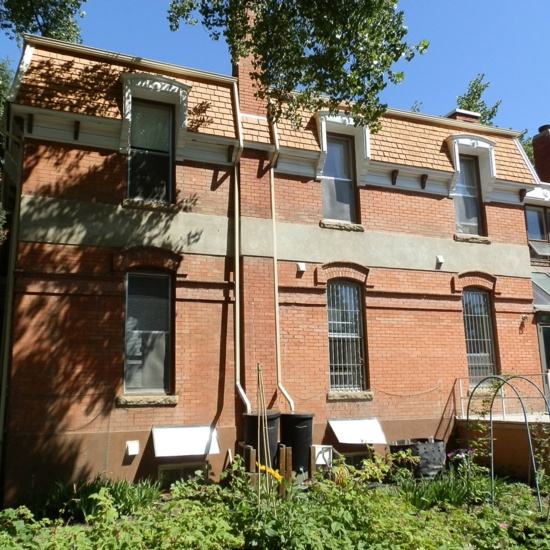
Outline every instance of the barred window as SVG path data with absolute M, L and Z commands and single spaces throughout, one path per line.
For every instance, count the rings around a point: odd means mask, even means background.
M 361 391 L 366 389 L 365 378 L 365 348 L 363 318 L 362 295 L 361 290 L 358 284 L 343 282 L 328 283 L 327 292 L 329 347 L 330 375 L 330 390 L 335 391 Z
M 489 294 L 481 290 L 476 289 L 463 291 L 463 314 L 465 333 L 469 376 L 472 382 L 476 383 L 484 377 L 492 375 L 496 372 L 493 328 Z

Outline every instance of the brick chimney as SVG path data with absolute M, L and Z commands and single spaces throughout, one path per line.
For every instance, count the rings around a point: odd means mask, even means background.
M 479 113 L 474 112 L 461 109 L 455 109 L 445 116 L 448 118 L 459 121 L 473 123 L 479 123 L 480 115 Z
M 241 112 L 247 114 L 265 117 L 267 113 L 265 102 L 258 100 L 254 95 L 255 89 L 250 74 L 253 70 L 252 57 L 241 58 L 237 64 L 233 65 L 233 76 L 238 77 L 238 86 L 240 106 Z
M 545 182 L 550 182 L 550 125 L 544 125 L 538 128 L 539 133 L 533 137 L 533 151 L 536 171 L 540 179 Z

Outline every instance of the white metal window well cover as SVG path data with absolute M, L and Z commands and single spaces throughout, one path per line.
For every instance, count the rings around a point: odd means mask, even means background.
M 154 449 L 156 457 L 166 457 L 217 454 L 220 453 L 218 438 L 216 429 L 209 426 L 162 426 L 152 428 Z
M 387 440 L 380 424 L 377 418 L 365 418 L 363 419 L 329 420 L 328 422 L 340 443 L 355 444 L 387 444 Z

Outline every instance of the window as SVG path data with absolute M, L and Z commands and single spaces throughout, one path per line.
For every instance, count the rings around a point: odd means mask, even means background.
M 129 171 L 129 181 L 128 194 L 130 198 L 167 202 L 171 201 L 172 161 L 172 111 L 171 107 L 144 103 L 133 101 L 132 106 L 132 122 L 130 136 Z
M 327 290 L 330 377 L 330 391 L 365 391 L 365 348 L 363 322 L 362 293 L 359 284 L 343 282 L 328 283 Z
M 171 275 L 150 273 L 128 273 L 127 280 L 125 355 L 125 389 L 127 393 L 136 392 L 167 393 L 170 389 L 170 374 L 172 341 L 171 320 Z
M 532 259 L 545 259 L 543 257 L 550 256 L 550 245 L 548 237 L 548 229 L 550 226 L 550 221 L 549 210 L 541 207 L 526 207 L 525 216 L 528 236 Z
M 355 189 L 353 173 L 353 140 L 346 137 L 327 136 L 327 154 L 322 177 L 323 213 L 323 218 L 346 222 L 355 223 L 356 219 L 355 212 Z
M 469 376 L 475 384 L 484 377 L 495 374 L 495 357 L 491 311 L 489 293 L 478 289 L 463 291 L 463 313 Z
M 479 175 L 477 159 L 473 157 L 468 157 L 460 156 L 460 170 L 458 180 L 455 189 L 454 201 L 456 218 L 456 231 L 461 234 L 480 235 L 484 234 L 480 194 Z

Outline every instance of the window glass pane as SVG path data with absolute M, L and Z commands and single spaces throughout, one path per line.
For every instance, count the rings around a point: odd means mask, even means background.
M 330 135 L 327 139 L 327 155 L 323 172 L 323 175 L 334 178 L 352 180 L 351 161 L 351 140 L 344 138 L 337 138 Z
M 476 158 L 467 158 L 460 157 L 460 171 L 454 194 L 454 201 L 457 233 L 479 235 L 482 229 L 481 218 L 481 208 Z
M 482 378 L 495 373 L 495 360 L 493 335 L 489 296 L 485 291 L 463 291 L 463 314 L 469 375 L 472 383 L 477 383 Z
M 134 102 L 132 106 L 131 137 L 131 147 L 136 148 L 168 153 L 170 149 L 171 134 L 170 130 L 171 126 L 171 110 L 166 107 L 138 103 Z
M 126 333 L 125 358 L 125 388 L 130 391 L 145 390 L 167 391 L 169 387 L 169 376 L 171 343 L 170 324 L 170 277 L 166 275 L 127 274 Z
M 358 285 L 347 283 L 331 283 L 327 288 L 330 376 L 330 386 L 331 390 L 359 391 L 364 389 L 364 342 L 361 291 Z
M 128 274 L 128 294 L 127 317 L 129 323 L 131 319 L 135 320 L 135 328 L 139 330 L 155 331 L 169 331 L 169 276 L 159 275 L 148 275 Z
M 456 229 L 458 233 L 478 235 L 479 233 L 479 203 L 477 197 L 461 196 L 459 195 L 454 197 L 454 201 L 456 217 Z
M 171 108 L 134 102 L 132 106 L 131 137 L 131 145 L 129 159 L 129 174 L 128 196 L 133 198 L 166 202 L 171 200 L 172 162 L 171 148 L 172 130 L 172 113 Z
M 169 155 L 156 153 L 147 151 L 131 150 L 129 158 L 129 196 L 133 198 L 161 201 L 169 201 L 168 194 L 171 170 L 171 160 Z
M 527 229 L 528 233 L 529 239 L 538 240 L 546 240 L 547 236 L 546 235 L 544 224 L 543 210 L 539 209 L 527 208 L 525 212 Z
M 323 217 L 329 219 L 351 222 L 355 222 L 354 209 L 354 197 L 353 182 L 345 180 L 339 180 L 332 178 L 324 177 L 322 180 L 323 206 Z
M 474 197 L 478 197 L 477 172 L 477 165 L 474 159 L 466 158 L 460 158 L 460 172 L 455 192 L 460 194 Z

